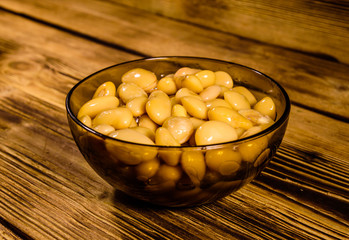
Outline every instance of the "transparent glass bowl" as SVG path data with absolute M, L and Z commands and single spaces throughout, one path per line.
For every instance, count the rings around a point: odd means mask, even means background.
M 74 86 L 68 94 L 66 100 L 66 106 L 69 125 L 74 139 L 82 154 L 93 169 L 104 179 L 116 189 L 136 198 L 153 204 L 171 207 L 185 207 L 206 204 L 226 196 L 239 189 L 254 179 L 265 167 L 275 154 L 283 138 L 287 125 L 290 109 L 290 103 L 287 93 L 278 83 L 269 77 L 253 69 L 237 64 L 220 60 L 192 57 L 158 57 L 137 60 L 118 64 L 99 71 L 87 77 Z M 272 98 L 276 106 L 276 119 L 274 124 L 255 135 L 243 139 L 225 143 L 196 147 L 183 146 L 179 147 L 151 146 L 117 140 L 99 133 L 81 123 L 76 116 L 81 106 L 90 99 L 98 86 L 107 81 L 113 81 L 117 87 L 121 82 L 121 76 L 129 70 L 138 67 L 147 69 L 155 73 L 158 77 L 173 73 L 181 67 L 226 71 L 232 76 L 235 86 L 241 85 L 247 87 L 259 99 L 267 95 Z M 213 170 L 204 165 L 205 174 L 203 178 L 188 177 L 183 170 L 180 162 L 175 166 L 169 166 L 161 159 L 165 156 L 173 158 L 176 163 L 183 153 L 193 152 L 207 160 L 222 157 L 227 158 L 231 157 L 231 161 Z M 152 164 L 145 165 L 154 158 L 160 165 L 162 175 L 167 174 L 166 178 L 152 177 L 148 179 L 138 177 L 137 173 L 143 168 L 151 172 Z

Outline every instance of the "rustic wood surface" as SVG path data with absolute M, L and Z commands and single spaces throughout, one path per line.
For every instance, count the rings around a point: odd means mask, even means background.
M 272 44 L 307 52 L 310 54 L 320 55 L 340 61 L 349 63 L 349 49 L 341 46 L 348 44 L 349 38 L 349 32 L 348 25 L 349 17 L 348 13 L 349 7 L 349 2 L 336 0 L 328 1 L 299 0 L 285 1 L 261 0 L 195 0 L 189 1 L 183 0 L 179 1 L 165 0 L 160 1 L 156 0 L 145 0 L 141 1 L 133 0 L 110 0 L 113 2 L 123 4 L 155 13 L 167 17 L 207 27 L 234 34 L 243 37 Z
M 132 7 L 116 3 L 123 1 L 63 0 L 58 1 L 26 0 L 1 0 L 0 8 L 0 239 L 349 239 L 349 131 L 348 32 L 349 27 L 347 6 L 336 5 L 341 11 L 335 16 L 330 3 L 325 1 L 316 2 L 324 9 L 321 13 L 304 8 L 299 14 L 303 14 L 302 26 L 313 26 L 314 32 L 329 28 L 323 24 L 335 23 L 338 30 L 338 42 L 310 32 L 304 45 L 300 39 L 302 31 L 280 32 L 283 36 L 293 35 L 292 44 L 277 43 L 249 35 L 248 28 L 245 35 L 231 31 L 221 31 L 222 22 L 216 26 L 201 19 L 182 21 L 189 14 L 177 8 L 173 10 L 182 13 L 175 19 L 165 7 L 171 1 L 161 1 L 163 8 L 155 8 L 153 2 L 145 12 L 145 5 Z M 291 117 L 285 137 L 277 154 L 268 167 L 253 182 L 237 192 L 215 203 L 194 208 L 170 209 L 141 204 L 114 190 L 91 169 L 79 152 L 73 140 L 67 123 L 64 102 L 69 89 L 82 78 L 95 71 L 114 64 L 147 56 L 161 56 L 165 55 L 186 55 L 218 58 L 250 66 L 271 76 L 283 85 L 289 94 L 292 101 Z M 315 42 L 321 37 L 322 52 L 309 48 L 312 37 Z M 288 29 L 296 28 L 299 22 L 290 18 Z M 283 11 L 293 13 L 296 6 L 284 5 Z M 326 20 L 315 22 L 322 16 L 327 16 Z M 343 54 L 338 56 L 334 49 L 341 50 Z M 270 11 L 270 18 L 279 16 Z M 262 8 L 262 13 L 267 14 L 268 9 Z M 166 17 L 157 15 L 160 11 Z M 345 16 L 337 23 L 339 16 Z

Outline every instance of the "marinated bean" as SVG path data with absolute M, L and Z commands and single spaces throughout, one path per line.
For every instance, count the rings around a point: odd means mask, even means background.
M 134 117 L 138 117 L 142 115 L 146 112 L 146 108 L 145 107 L 148 100 L 148 98 L 143 96 L 141 97 L 137 97 L 127 102 L 126 107 L 127 108 L 131 111 Z
M 241 137 L 244 133 L 246 130 L 242 128 L 235 128 L 236 132 L 237 132 L 238 138 L 242 138 Z
M 154 142 L 155 142 L 155 133 L 151 130 L 150 129 L 145 127 L 136 126 L 131 128 L 129 128 L 136 131 L 144 135 L 149 138 Z
M 135 118 L 132 118 L 131 123 L 129 127 L 129 128 L 133 128 L 138 126 L 137 122 L 136 122 Z
M 150 92 L 155 88 L 157 83 L 157 79 L 156 75 L 152 72 L 141 68 L 136 68 L 130 70 L 124 74 L 123 75 L 121 79 L 122 83 L 133 83 L 137 85 L 142 88 L 145 92 L 149 93 Z
M 172 136 L 181 144 L 187 142 L 193 133 L 194 132 L 194 128 L 192 123 L 189 118 L 185 117 L 168 117 L 163 124 L 164 128 L 168 129 Z
M 108 81 L 100 85 L 95 92 L 92 98 L 95 98 L 105 96 L 115 96 L 116 92 L 116 88 L 113 82 Z
M 172 110 L 172 114 L 170 115 L 174 116 L 183 117 L 188 117 L 187 111 L 183 106 L 179 104 L 174 104 L 176 105 L 173 105 Z
M 179 103 L 181 102 L 181 98 L 188 96 L 191 96 L 196 98 L 200 100 L 201 100 L 201 97 L 192 91 L 187 88 L 182 88 L 178 90 L 175 96 L 176 102 Z
M 181 84 L 182 88 L 187 88 L 195 93 L 199 93 L 203 91 L 203 87 L 201 82 L 196 76 L 192 75 L 188 75 L 184 77 Z
M 164 161 L 167 165 L 172 166 L 176 166 L 180 162 L 181 154 L 182 154 L 181 150 L 171 149 L 165 149 L 167 150 L 160 149 L 158 155 L 159 153 L 159 158 Z
M 236 86 L 238 87 L 234 87 L 232 90 L 237 92 L 243 95 L 248 101 L 251 106 L 252 106 L 257 103 L 257 101 L 254 95 L 246 88 L 242 86 Z
M 206 170 L 206 166 L 203 153 L 198 151 L 184 151 L 182 154 L 181 160 L 181 164 L 184 171 L 195 185 L 199 185 L 201 180 L 204 178 Z
M 239 138 L 245 138 L 256 134 L 261 131 L 262 131 L 262 128 L 259 126 L 254 126 L 243 132 Z
M 87 126 L 93 127 L 100 132 L 106 134 L 112 129 L 124 129 L 131 128 L 146 136 L 159 145 L 161 141 L 166 142 L 166 137 L 171 136 L 175 141 L 175 146 L 186 145 L 200 145 L 220 143 L 231 141 L 253 135 L 273 124 L 276 113 L 274 101 L 268 96 L 258 102 L 250 90 L 242 86 L 233 87 L 234 83 L 232 78 L 227 72 L 196 69 L 183 67 L 173 74 L 169 74 L 157 81 L 156 75 L 150 71 L 140 68 L 131 69 L 122 76 L 122 82 L 116 90 L 113 82 L 106 82 L 100 85 L 95 92 L 93 98 L 82 106 L 77 116 Z M 178 164 L 178 157 L 181 153 L 174 160 L 166 161 L 169 165 Z M 124 105 L 119 108 L 119 100 L 115 95 L 115 91 Z M 162 133 L 163 137 L 158 136 L 157 142 L 155 132 Z M 169 158 L 169 154 L 164 154 L 162 158 Z M 213 127 L 211 131 L 208 126 Z M 106 127 L 108 124 L 112 128 Z
M 201 70 L 186 67 L 182 67 L 175 72 L 174 76 L 174 80 L 176 84 L 177 89 L 183 88 L 182 87 L 182 82 L 187 75 L 192 75 L 196 73 Z
M 174 78 L 179 77 L 185 76 L 188 75 L 192 75 L 200 71 L 201 70 L 187 67 L 183 67 L 179 69 L 175 72 L 174 77 Z
M 155 122 L 150 119 L 148 115 L 143 115 L 139 118 L 138 122 L 138 126 L 147 128 L 151 130 L 155 133 L 155 132 L 158 127 L 158 126 Z
M 219 86 L 221 87 L 221 91 L 218 97 L 223 99 L 224 98 L 224 94 L 226 91 L 230 91 L 231 89 L 232 88 L 228 88 L 224 86 Z
M 119 99 L 114 96 L 103 96 L 105 97 L 100 97 L 92 99 L 85 103 L 80 109 L 77 116 L 79 120 L 82 116 L 87 115 L 92 118 L 94 117 L 99 113 L 103 111 L 115 108 L 119 106 Z
M 220 149 L 208 150 L 205 155 L 205 156 L 207 167 L 211 169 L 212 170 L 219 172 L 221 175 L 225 176 L 233 174 L 239 170 L 241 162 L 241 156 L 239 152 L 235 151 L 231 148 L 222 148 L 224 149 Z
M 179 77 L 174 77 L 174 81 L 177 89 L 183 88 L 182 87 L 182 81 L 184 80 L 185 76 L 177 76 Z
M 148 97 L 147 93 L 140 87 L 137 85 L 133 83 L 124 83 L 120 84 L 117 90 L 118 95 L 121 100 L 126 104 L 127 103 L 135 98 L 142 97 Z
M 169 181 L 177 182 L 181 177 L 182 175 L 182 169 L 178 166 L 170 166 L 166 164 L 161 164 L 155 176 L 154 177 L 153 182 L 157 182 L 161 183 Z
M 125 128 L 127 129 L 121 129 L 110 133 L 109 136 L 120 140 L 137 143 L 143 144 L 154 145 L 154 142 L 148 137 L 142 133 L 140 133 L 140 132 L 130 128 Z
M 149 96 L 149 99 L 146 104 L 146 111 L 149 117 L 157 124 L 161 125 L 167 118 L 171 116 L 171 109 L 172 111 L 171 103 L 170 99 L 166 94 L 159 90 L 157 90 L 155 95 L 155 91 L 151 93 L 151 96 Z
M 257 111 L 258 110 L 250 109 L 244 109 L 237 112 L 240 112 L 238 113 L 250 120 L 253 124 L 254 125 L 260 125 L 269 124 L 274 122 L 268 115 L 264 115 Z
M 199 94 L 203 100 L 204 101 L 208 101 L 216 99 L 220 94 L 221 90 L 222 90 L 220 86 L 217 85 L 213 85 L 206 88 Z
M 253 126 L 252 122 L 243 116 L 241 115 L 236 111 L 230 108 L 228 108 L 219 106 L 217 107 L 211 108 L 208 112 L 208 118 L 209 120 L 213 120 L 225 122 L 227 123 L 234 128 L 241 128 L 245 129 L 245 130 L 250 128 Z
M 227 123 L 219 121 L 211 120 L 213 121 L 208 121 L 204 123 L 196 130 L 195 135 L 195 141 L 197 145 L 206 145 L 215 144 L 233 141 L 237 139 L 238 137 L 235 129 L 232 127 Z
M 214 99 L 206 102 L 206 105 L 209 111 L 212 108 L 220 106 L 222 107 L 231 108 L 232 110 L 232 107 L 228 102 L 223 99 L 217 98 L 218 99 Z
M 251 107 L 246 97 L 239 93 L 232 90 L 230 91 L 228 91 L 224 92 L 224 100 L 225 100 L 231 105 L 233 109 L 239 111 L 237 110 L 246 109 L 250 109 Z
M 149 179 L 155 175 L 158 170 L 160 166 L 160 162 L 159 159 L 155 158 L 154 159 L 140 163 L 139 165 L 135 166 L 135 170 L 137 177 L 138 180 L 145 182 Z
M 272 125 L 273 125 L 274 121 L 270 121 L 272 122 L 265 123 L 258 126 L 261 127 L 262 130 L 265 130 L 266 129 Z
M 176 84 L 173 78 L 171 77 L 165 77 L 161 79 L 160 79 L 158 83 L 157 84 L 157 89 L 161 90 L 162 91 L 168 95 L 171 95 L 176 93 L 177 89 Z
M 169 99 L 169 96 L 167 94 L 160 90 L 155 90 L 150 93 L 148 98 L 150 99 L 155 98 L 162 98 Z
M 105 135 L 107 135 L 112 132 L 115 131 L 115 128 L 110 125 L 106 124 L 99 124 L 101 125 L 96 125 L 93 129 L 96 131 Z
M 133 119 L 133 116 L 130 110 L 126 108 L 122 107 L 119 107 L 114 109 L 108 110 L 101 112 L 93 119 L 92 124 L 94 126 L 102 124 L 107 124 L 112 126 L 116 129 L 122 129 L 130 127 L 131 124 Z
M 174 105 L 181 103 L 179 102 L 181 101 L 177 101 L 176 97 L 172 95 L 170 98 L 172 108 Z
M 163 127 L 159 127 L 156 131 L 155 137 L 155 141 L 156 145 L 171 146 L 179 146 L 181 145 L 172 135 L 169 130 Z M 171 166 L 175 166 L 179 163 L 181 155 L 181 151 L 179 150 L 173 150 L 165 149 L 163 150 L 159 149 L 159 157 L 167 164 Z
M 227 87 L 228 88 L 232 88 L 233 86 L 233 81 L 231 77 L 227 72 L 221 71 L 216 71 L 215 74 L 215 84 Z
M 91 127 L 92 126 L 92 122 L 91 117 L 87 115 L 84 115 L 79 118 L 79 119 L 82 123 L 88 127 Z
M 106 148 L 109 153 L 110 157 L 115 161 L 119 161 L 127 165 L 137 165 L 142 162 L 151 160 L 155 158 L 158 154 L 156 149 L 151 146 L 133 145 L 131 146 L 122 142 L 114 141 L 106 138 L 105 143 Z M 120 129 L 122 130 L 117 130 L 109 134 L 109 136 L 120 140 L 137 143 L 149 145 L 155 145 L 149 138 L 142 134 L 134 130 L 130 129 Z
M 193 117 L 190 117 L 189 119 L 192 123 L 195 131 L 200 125 L 201 125 L 207 121 Z
M 155 141 L 156 145 L 171 146 L 179 146 L 181 145 L 174 137 L 168 129 L 164 127 L 160 127 L 156 130 L 155 135 Z
M 255 104 L 254 109 L 263 114 L 263 115 L 267 115 L 273 120 L 275 120 L 276 112 L 275 104 L 273 100 L 269 97 L 265 97 L 259 101 Z
M 255 140 L 240 144 L 239 147 L 239 151 L 241 155 L 243 160 L 249 162 L 254 162 L 261 152 L 268 147 L 268 141 L 267 137 L 262 137 Z
M 258 157 L 254 163 L 254 167 L 257 167 L 261 165 L 268 159 L 270 152 L 270 148 L 268 148 L 264 150 Z
M 207 108 L 205 103 L 201 100 L 191 96 L 185 96 L 187 97 L 182 97 L 181 100 L 182 104 L 186 110 L 191 116 L 201 119 L 207 119 Z
M 209 70 L 203 70 L 196 73 L 195 72 L 195 76 L 199 79 L 202 84 L 203 88 L 206 88 L 210 86 L 215 84 L 216 79 L 215 74 L 213 71 Z

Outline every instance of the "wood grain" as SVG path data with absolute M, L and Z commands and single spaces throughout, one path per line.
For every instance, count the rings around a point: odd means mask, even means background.
M 7 228 L 6 226 L 1 223 L 1 219 L 0 221 L 0 239 L 3 240 L 16 240 L 21 239 L 20 237 L 15 234 L 12 230 Z
M 253 45 L 250 41 L 233 40 L 241 45 L 245 44 L 250 49 L 243 53 L 236 49 L 226 48 L 225 58 L 232 58 L 235 53 L 239 59 L 264 68 L 277 77 L 286 76 L 294 71 L 292 62 L 302 63 L 304 76 L 322 92 L 327 91 L 328 97 L 310 104 L 306 101 L 298 101 L 298 105 L 293 105 L 288 129 L 279 151 L 267 169 L 253 182 L 236 193 L 212 204 L 194 208 L 174 209 L 161 208 L 139 202 L 115 191 L 92 170 L 82 157 L 74 143 L 67 124 L 64 103 L 66 93 L 81 78 L 99 69 L 116 63 L 142 57 L 134 53 L 141 50 L 155 56 L 158 49 L 145 41 L 151 48 L 135 47 L 140 40 L 128 41 L 134 32 L 119 32 L 119 38 L 113 38 L 114 32 L 126 29 L 115 24 L 114 31 L 108 32 L 110 27 L 105 19 L 117 20 L 110 13 L 120 11 L 120 23 L 136 30 L 140 21 L 151 21 L 159 17 L 147 15 L 131 20 L 134 13 L 130 9 L 118 7 L 107 9 L 108 3 L 93 6 L 91 1 L 79 7 L 72 2 L 71 10 L 65 9 L 67 2 L 62 1 L 61 8 L 68 11 L 61 12 L 67 19 L 61 20 L 60 27 L 52 26 L 52 19 L 47 23 L 36 20 L 45 16 L 53 9 L 40 13 L 33 11 L 39 6 L 44 7 L 38 2 L 32 1 L 30 12 L 35 20 L 4 11 L 0 13 L 0 123 L 0 216 L 17 229 L 33 239 L 347 239 L 349 224 L 348 211 L 349 201 L 348 187 L 349 151 L 347 147 L 349 124 L 341 119 L 347 117 L 346 111 L 330 108 L 325 110 L 341 117 L 326 116 L 325 111 L 315 112 L 310 109 L 321 109 L 335 101 L 339 101 L 338 106 L 347 100 L 335 96 L 346 83 L 346 66 L 313 57 L 262 45 Z M 179 38 L 183 26 L 205 36 L 211 31 L 163 19 L 158 25 L 153 23 L 152 28 L 160 32 L 171 26 L 173 44 L 184 46 L 186 41 Z M 267 49 L 274 53 L 281 52 L 287 54 L 279 57 L 286 65 L 278 72 L 278 67 L 258 63 L 259 54 Z M 218 56 L 224 49 L 216 39 L 214 47 L 201 48 L 207 41 L 199 39 L 196 47 L 185 49 L 188 53 Z M 105 32 L 96 42 L 96 31 L 90 39 L 85 37 L 86 22 L 99 19 L 99 23 L 106 23 Z M 318 91 L 309 88 L 307 92 L 295 81 L 286 86 L 292 93 L 291 100 L 305 99 Z M 75 18 L 77 26 L 82 15 L 86 21 L 74 30 L 66 24 Z M 323 75 L 317 75 L 314 69 L 327 65 Z M 162 48 L 168 47 L 170 43 L 153 40 Z M 6 234 L 11 236 L 11 230 L 5 226 Z M 311 64 L 306 64 L 310 58 L 316 67 Z M 111 38 L 114 44 L 106 44 Z M 86 14 L 79 13 L 82 7 Z M 128 53 L 127 48 L 136 50 Z M 219 33 L 215 37 L 226 35 Z
M 227 34 L 160 17 L 143 11 L 118 5 L 105 1 L 97 1 L 91 0 L 87 1 L 77 0 L 73 2 L 67 0 L 55 1 L 46 1 L 32 0 L 28 2 L 13 0 L 0 2 L 0 6 L 16 13 L 21 14 L 36 20 L 47 22 L 55 27 L 87 37 L 121 49 L 130 49 L 144 56 L 179 55 L 185 55 L 216 58 L 234 62 L 254 68 L 270 76 L 282 84 L 288 92 L 294 104 L 329 115 L 335 118 L 349 121 L 349 89 L 347 84 L 348 78 L 349 66 L 324 59 L 257 42 L 244 39 Z
M 208 0 L 204 1 L 190 0 L 192 1 L 148 0 L 146 1 L 112 0 L 112 2 L 119 3 L 130 6 L 174 19 L 230 33 L 239 36 L 252 39 L 274 45 L 286 47 L 316 55 L 343 62 L 348 64 L 349 62 L 347 46 L 349 41 L 349 4 L 345 1 L 328 1 L 324 0 L 314 1 L 310 0 L 276 1 L 265 1 L 261 0 L 255 1 Z

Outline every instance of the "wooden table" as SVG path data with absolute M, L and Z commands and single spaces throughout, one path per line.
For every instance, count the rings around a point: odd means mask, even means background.
M 345 1 L 290 1 L 286 3 L 259 1 L 205 1 L 198 5 L 198 1 L 145 1 L 140 4 L 135 1 L 86 1 L 0 0 L 0 239 L 349 239 L 349 53 L 349 7 Z M 261 71 L 277 80 L 287 91 L 292 101 L 291 117 L 285 137 L 277 154 L 268 167 L 253 182 L 237 192 L 215 203 L 194 208 L 174 209 L 145 206 L 114 190 L 93 171 L 81 155 L 72 138 L 66 119 L 65 98 L 71 87 L 88 74 L 113 64 L 144 57 L 165 55 L 185 55 L 217 58 L 243 64 Z

